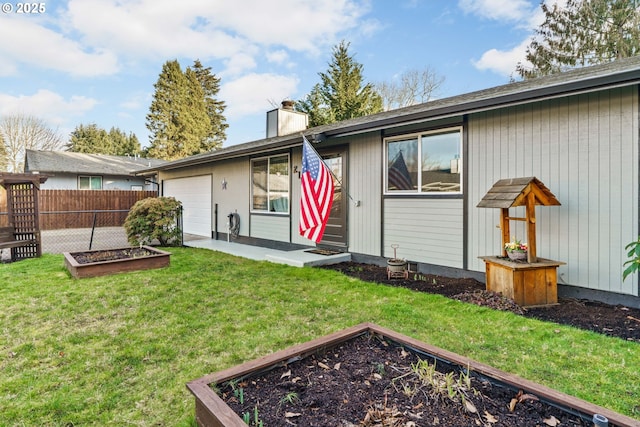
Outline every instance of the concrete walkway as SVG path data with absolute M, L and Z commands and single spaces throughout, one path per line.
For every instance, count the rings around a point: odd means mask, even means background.
M 185 238 L 184 246 L 204 248 L 254 260 L 262 260 L 299 267 L 334 264 L 342 262 L 350 261 L 351 257 L 349 253 L 342 253 L 334 255 L 323 255 L 306 252 L 310 249 L 285 251 L 267 248 L 224 241 L 225 240 L 199 239 L 194 240 Z

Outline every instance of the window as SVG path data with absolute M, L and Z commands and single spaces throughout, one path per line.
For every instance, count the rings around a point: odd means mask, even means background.
M 78 181 L 78 188 L 82 190 L 102 190 L 102 176 L 79 176 Z
M 395 138 L 386 141 L 386 175 L 385 192 L 390 193 L 461 193 L 461 128 L 456 128 L 410 136 L 399 139 Z
M 288 155 L 283 155 L 253 160 L 251 164 L 252 170 L 252 211 L 256 211 L 280 213 L 289 213 L 289 189 L 290 185 L 289 170 L 289 159 Z

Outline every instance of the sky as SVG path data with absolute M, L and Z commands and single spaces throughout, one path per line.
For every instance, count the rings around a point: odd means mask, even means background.
M 125 132 L 133 132 L 144 146 L 150 144 L 146 118 L 162 65 L 168 60 L 178 60 L 184 70 L 197 59 L 222 81 L 218 99 L 226 102 L 227 138 L 224 147 L 266 137 L 266 112 L 278 107 L 284 99 L 302 100 L 320 80 L 319 73 L 327 71 L 334 47 L 342 41 L 349 42 L 349 51 L 363 67 L 364 81 L 371 83 L 396 81 L 403 72 L 430 68 L 445 80 L 435 97 L 443 98 L 508 83 L 515 74 L 516 63 L 524 60 L 526 47 L 543 19 L 539 0 L 130 0 L 51 0 L 38 3 L 22 3 L 12 0 L 0 0 L 0 115 L 32 115 L 43 120 L 67 142 L 70 134 L 78 125 L 95 124 L 107 130 L 114 126 Z

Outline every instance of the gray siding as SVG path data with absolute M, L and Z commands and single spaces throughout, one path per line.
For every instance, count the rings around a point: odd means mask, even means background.
M 483 209 L 474 207 L 496 180 L 503 178 L 536 176 L 556 195 L 562 207 L 536 207 L 538 256 L 568 263 L 558 269 L 559 282 L 606 291 L 638 295 L 637 276 L 622 282 L 623 263 L 627 260 L 624 246 L 638 237 L 638 100 L 637 87 L 616 89 L 472 115 L 469 119 L 468 189 L 469 207 L 469 269 L 484 271 L 484 265 L 477 257 L 483 255 L 495 255 L 500 251 L 499 214 L 498 209 Z M 522 226 L 512 221 L 512 236 L 524 237 Z M 523 216 L 522 210 L 512 210 L 512 214 Z
M 251 237 L 275 241 L 288 242 L 290 241 L 289 229 L 290 219 L 288 215 L 260 215 L 254 214 L 251 218 Z
M 392 244 L 398 244 L 397 256 L 412 261 L 458 268 L 463 268 L 463 201 L 459 199 L 392 198 L 386 198 L 384 204 L 384 257 L 393 257 Z

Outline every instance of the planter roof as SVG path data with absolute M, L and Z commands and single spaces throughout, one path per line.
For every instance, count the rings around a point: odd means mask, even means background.
M 477 207 L 492 208 L 509 208 L 519 206 L 526 206 L 529 194 L 533 193 L 535 202 L 535 205 L 550 206 L 557 206 L 561 204 L 547 187 L 541 181 L 534 177 L 524 177 L 520 178 L 503 179 L 496 182 L 478 204 Z

